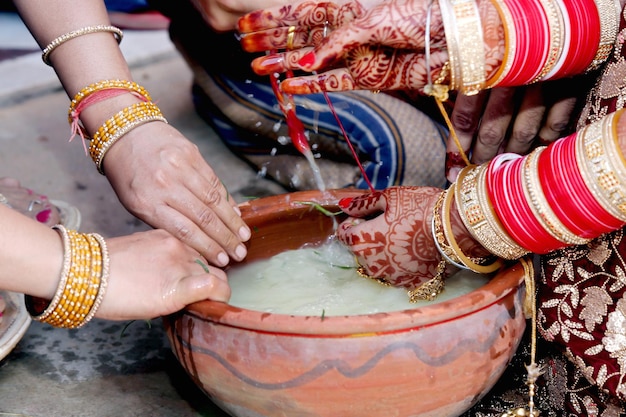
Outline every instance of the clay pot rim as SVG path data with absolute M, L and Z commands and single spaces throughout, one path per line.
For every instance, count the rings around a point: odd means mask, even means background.
M 515 297 L 523 285 L 525 272 L 523 266 L 518 262 L 498 272 L 491 280 L 481 287 L 467 294 L 434 304 L 400 311 L 348 316 L 311 316 L 280 314 L 251 310 L 209 300 L 198 302 L 187 306 L 184 312 L 201 320 L 213 322 L 222 325 L 259 332 L 321 337 L 354 337 L 413 330 L 418 328 L 431 326 L 480 311 L 509 297 Z M 272 196 L 246 202 L 240 205 L 244 219 L 247 214 L 254 212 L 255 205 L 271 206 L 275 207 L 286 201 L 318 201 L 328 205 L 329 195 L 334 199 L 362 194 L 363 190 L 329 190 L 320 201 L 318 191 L 306 191 Z
M 349 337 L 366 336 L 371 334 L 392 333 L 432 326 L 471 314 L 487 308 L 506 298 L 516 295 L 524 281 L 524 271 L 522 265 L 518 263 L 499 273 L 483 286 L 467 294 L 435 304 L 401 311 L 347 316 L 310 316 L 279 314 L 245 309 L 210 300 L 194 303 L 186 308 L 186 313 L 204 321 L 209 321 L 232 327 L 261 332 L 279 333 L 295 335 L 314 335 L 318 337 L 333 337 L 342 336 Z

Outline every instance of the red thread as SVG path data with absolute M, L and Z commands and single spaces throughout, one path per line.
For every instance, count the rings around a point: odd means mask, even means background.
M 304 130 L 304 126 L 297 116 L 295 103 L 291 95 L 285 95 L 280 89 L 277 77 L 270 74 L 270 83 L 273 91 L 278 101 L 280 107 L 286 119 L 289 135 L 292 142 L 299 152 L 305 154 L 311 152 Z M 337 123 L 358 167 L 360 170 L 365 181 L 372 192 L 376 191 L 375 190 L 368 177 L 358 157 L 357 153 L 348 137 L 343 125 L 336 112 L 328 94 L 324 89 L 323 82 L 320 83 L 324 97 Z M 293 75 L 293 71 L 286 71 L 286 77 L 290 79 Z M 270 52 L 275 53 L 275 51 Z

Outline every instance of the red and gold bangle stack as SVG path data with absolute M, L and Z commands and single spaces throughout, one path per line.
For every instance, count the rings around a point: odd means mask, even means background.
M 461 92 L 466 95 L 476 94 L 484 88 L 486 72 L 483 34 L 483 30 L 477 5 L 475 0 L 439 0 L 447 46 L 450 69 L 450 87 Z
M 605 213 L 602 207 L 596 200 L 587 186 L 577 162 L 576 151 L 577 134 L 573 134 L 548 147 L 540 156 L 538 162 L 540 169 L 538 169 L 539 179 L 551 208 L 567 228 L 583 238 L 592 238 L 619 228 L 619 223 Z M 568 201 L 567 205 L 562 203 Z M 572 199 L 573 194 L 576 198 Z
M 616 124 L 623 111 L 619 110 L 586 127 L 579 132 L 562 139 L 547 147 L 539 147 L 525 157 L 512 154 L 499 155 L 483 167 L 464 169 L 458 179 L 461 189 L 457 193 L 457 208 L 465 225 L 474 238 L 493 254 L 508 259 L 520 257 L 526 252 L 544 254 L 566 246 L 585 244 L 602 234 L 622 228 L 626 223 L 626 161 L 618 144 Z M 488 208 L 493 208 L 496 219 L 491 218 L 490 227 L 482 231 L 477 225 L 485 227 Z M 482 199 L 478 197 L 484 189 L 487 195 Z
M 25 297 L 27 308 L 33 319 L 56 327 L 73 328 L 81 327 L 93 318 L 100 304 L 106 290 L 108 275 L 108 252 L 103 238 L 96 234 L 82 234 L 72 230 L 67 230 L 61 225 L 53 226 L 62 236 L 64 251 L 64 258 L 63 267 L 57 291 L 51 302 L 37 298 L 28 296 Z
M 105 155 L 111 146 L 124 135 L 133 129 L 143 124 L 154 121 L 167 122 L 157 105 L 151 102 L 142 102 L 131 105 L 119 112 L 103 124 L 93 136 L 90 146 L 90 154 L 100 173 L 104 175 L 102 164 Z
M 542 80 L 561 78 L 582 73 L 586 70 L 596 67 L 607 58 L 617 34 L 619 11 L 615 6 L 615 0 L 574 0 L 570 1 L 556 0 L 531 0 L 524 2 L 513 0 L 492 0 L 504 24 L 505 30 L 505 55 L 500 69 L 485 83 L 488 88 L 499 86 L 519 86 Z M 588 45 L 598 45 L 589 49 Z
M 458 177 L 455 193 L 455 202 L 462 221 L 467 229 L 473 237 L 477 241 L 488 251 L 501 258 L 509 260 L 519 259 L 529 252 L 516 243 L 501 224 L 497 217 L 487 193 L 485 176 L 487 164 L 479 166 L 470 166 L 463 169 Z
M 624 111 L 623 109 L 604 117 L 600 120 L 585 127 L 581 133 L 576 145 L 576 155 L 579 167 L 586 184 L 598 203 L 602 206 L 603 210 L 615 221 L 626 223 L 626 162 L 618 145 L 616 127 L 617 121 Z

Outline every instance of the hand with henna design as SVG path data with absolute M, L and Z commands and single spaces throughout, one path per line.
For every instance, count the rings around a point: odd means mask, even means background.
M 348 3 L 341 6 L 307 1 L 296 5 L 256 12 L 244 16 L 239 22 L 239 31 L 243 34 L 242 45 L 249 52 L 286 48 L 291 26 L 296 28 L 292 38 L 292 46 L 300 49 L 262 57 L 253 61 L 252 68 L 260 75 L 296 70 L 315 71 L 325 70 L 320 74 L 292 78 L 280 84 L 283 91 L 292 94 L 306 94 L 324 91 L 342 91 L 358 89 L 372 90 L 421 89 L 427 84 L 427 73 L 431 69 L 435 80 L 447 58 L 443 26 L 437 3 L 432 3 L 430 37 L 431 56 L 429 66 L 425 61 L 425 31 L 429 1 L 421 0 L 407 0 L 385 1 L 378 0 L 366 7 L 356 7 L 357 3 Z M 495 9 L 489 2 L 482 1 L 479 8 L 483 20 L 491 25 L 485 32 L 485 50 L 488 75 L 499 67 L 502 57 L 501 22 Z M 327 36 L 320 38 L 319 31 L 328 31 Z M 352 13 L 345 13 L 347 7 Z M 335 10 L 345 10 L 341 14 Z
M 351 200 L 341 200 L 340 206 L 350 217 L 339 225 L 337 232 L 338 239 L 348 246 L 369 275 L 383 278 L 393 285 L 411 289 L 432 278 L 435 274 L 441 256 L 435 246 L 431 230 L 431 223 L 433 208 L 442 189 L 428 187 L 392 187 L 381 191 L 356 197 Z

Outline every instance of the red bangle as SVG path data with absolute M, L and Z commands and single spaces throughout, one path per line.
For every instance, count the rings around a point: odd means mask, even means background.
M 493 207 L 503 226 L 514 241 L 524 248 L 534 253 L 546 253 L 563 246 L 563 243 L 552 237 L 541 225 L 535 217 L 523 191 L 522 166 L 524 159 L 518 155 L 513 155 L 517 158 L 505 156 L 492 160 L 488 167 L 487 176 L 487 191 L 493 202 Z
M 538 165 L 539 179 L 549 205 L 562 223 L 576 234 L 585 238 L 594 238 L 604 233 L 616 230 L 621 226 L 621 222 L 609 214 L 596 200 L 585 183 L 577 163 L 575 154 L 577 134 L 575 133 L 558 141 L 548 147 L 539 158 Z
M 501 86 L 514 86 L 525 85 L 536 79 L 543 69 L 550 51 L 550 28 L 546 11 L 539 0 L 520 2 L 516 0 L 503 0 L 512 18 L 516 40 L 514 57 L 510 69 L 496 85 Z
M 559 63 L 544 79 L 551 79 L 562 78 L 583 73 L 594 60 L 598 48 L 589 48 L 590 45 L 599 46 L 601 38 L 601 25 L 599 13 L 597 6 L 594 0 L 563 0 L 559 2 L 565 21 L 565 32 L 569 34 L 564 46 L 562 59 Z

